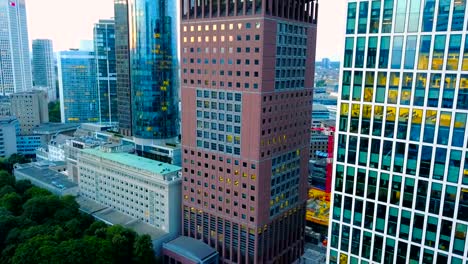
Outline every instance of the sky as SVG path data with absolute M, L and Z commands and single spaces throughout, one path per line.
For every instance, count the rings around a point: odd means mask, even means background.
M 32 43 L 32 39 L 45 38 L 52 39 L 54 44 L 54 51 L 68 50 L 70 48 L 78 48 L 81 40 L 88 40 L 92 39 L 93 25 L 100 19 L 104 19 L 113 17 L 113 0 L 26 0 L 28 21 L 29 38 Z M 333 60 L 340 60 L 342 55 L 343 45 L 344 41 L 343 37 L 345 21 L 345 4 L 346 0 L 319 0 L 319 16 L 317 48 L 317 60 L 324 58 L 329 58 Z

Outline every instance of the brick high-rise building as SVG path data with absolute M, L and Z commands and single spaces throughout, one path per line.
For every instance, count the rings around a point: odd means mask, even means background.
M 223 263 L 291 263 L 303 253 L 310 133 L 317 21 L 317 1 L 303 0 L 195 1 L 181 0 L 181 64 L 183 171 L 183 234 L 203 241 L 218 250 Z

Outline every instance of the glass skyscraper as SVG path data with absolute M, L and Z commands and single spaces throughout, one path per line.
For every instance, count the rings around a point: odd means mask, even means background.
M 179 74 L 178 70 L 177 49 L 178 38 L 176 0 L 128 0 L 129 50 L 129 57 L 132 115 L 132 131 L 135 138 L 156 140 L 174 138 L 178 136 L 179 112 L 178 93 L 179 87 L 178 78 Z
M 29 42 L 27 24 L 27 20 L 25 0 L 0 0 L 0 88 L 0 95 L 9 95 L 13 93 L 32 90 L 32 80 L 31 65 L 29 49 Z
M 58 54 L 58 65 L 59 87 L 61 114 L 61 119 L 63 123 L 76 123 L 99 122 L 97 84 L 95 59 L 94 52 L 74 50 L 69 51 L 63 51 Z
M 467 263 L 468 187 L 467 117 L 468 113 L 468 14 L 465 0 L 348 0 L 348 6 L 345 45 L 337 124 L 336 163 L 333 181 L 332 211 L 328 250 L 330 263 Z
M 118 122 L 117 111 L 116 70 L 115 36 L 115 25 L 114 20 L 101 20 L 94 25 L 94 46 L 97 71 L 97 81 L 99 112 L 99 122 Z
M 48 39 L 35 39 L 32 43 L 33 61 L 33 77 L 34 85 L 36 89 L 39 87 L 47 91 L 49 101 L 56 101 L 57 99 L 55 66 L 52 40 Z

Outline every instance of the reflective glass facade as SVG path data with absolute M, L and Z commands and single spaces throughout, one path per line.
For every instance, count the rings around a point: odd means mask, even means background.
M 339 102 L 336 148 L 336 165 L 333 180 L 333 192 L 329 239 L 329 263 L 467 263 L 468 187 L 467 117 L 468 113 L 468 50 L 466 0 L 348 0 L 345 46 Z
M 100 20 L 94 27 L 94 44 L 96 60 L 97 74 L 98 97 L 99 103 L 99 122 L 118 122 L 118 117 L 117 113 L 116 66 L 115 39 L 115 25 L 114 20 Z
M 177 12 L 176 7 L 177 1 L 169 0 L 128 0 L 128 10 L 130 69 L 130 78 L 132 105 L 132 123 L 133 135 L 138 138 L 153 139 L 166 139 L 178 136 L 179 112 L 178 89 L 179 91 L 178 75 L 177 42 Z

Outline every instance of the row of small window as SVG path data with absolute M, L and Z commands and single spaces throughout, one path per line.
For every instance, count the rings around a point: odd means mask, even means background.
M 346 38 L 345 46 L 344 65 L 345 68 L 353 67 L 353 58 L 354 58 L 354 68 L 376 68 L 388 68 L 390 63 L 390 69 L 411 69 L 426 70 L 430 69 L 435 70 L 443 70 L 445 64 L 445 70 L 452 71 L 461 70 L 465 71 L 468 70 L 468 40 L 462 46 L 462 35 L 457 34 L 451 35 L 437 35 L 433 37 L 429 35 L 418 36 L 414 35 L 389 37 L 391 36 L 375 37 L 360 37 L 356 38 L 350 37 Z M 446 49 L 448 53 L 445 59 L 445 53 Z M 403 48 L 405 42 L 406 37 L 406 45 L 404 50 Z M 461 69 L 459 66 L 461 56 Z M 417 44 L 419 39 L 419 50 Z M 420 53 L 417 58 L 416 53 Z M 390 52 L 392 55 L 390 59 Z M 405 53 L 404 59 L 403 52 Z
M 330 263 L 336 264 L 341 262 L 345 253 L 351 264 L 365 263 L 369 262 L 362 259 L 359 263 L 357 256 L 361 256 L 364 259 L 371 260 L 377 263 L 391 264 L 396 263 L 442 263 L 463 264 L 463 248 L 465 244 L 466 229 L 466 225 L 462 224 L 457 224 L 452 248 L 450 246 L 451 231 L 454 224 L 446 220 L 442 220 L 440 224 L 440 231 L 438 231 L 438 219 L 433 217 L 427 218 L 428 231 L 420 226 L 424 224 L 424 216 L 419 214 L 415 214 L 414 221 L 415 225 L 410 226 L 411 218 L 411 213 L 405 210 L 402 215 L 402 219 L 406 223 L 400 227 L 407 233 L 412 229 L 412 240 L 421 241 L 420 243 L 408 243 L 409 240 L 406 241 L 384 236 L 364 230 L 332 222 L 332 231 L 330 257 Z M 452 252 L 455 254 L 449 260 L 447 252 Z M 339 248 L 343 251 L 339 259 L 337 251 Z M 435 246 L 438 241 L 438 245 L 437 258 L 435 252 Z M 421 239 L 425 234 L 424 245 Z M 436 240 L 439 233 L 439 241 Z
M 205 131 L 197 130 L 197 138 L 201 139 L 210 140 L 221 142 L 232 143 L 235 145 L 240 145 L 241 143 L 241 141 L 240 136 L 227 135 L 223 134 L 212 133 Z
M 210 204 L 206 201 L 204 201 L 203 204 L 204 207 L 208 208 L 208 204 L 212 210 L 216 210 L 216 206 L 214 203 L 210 203 Z M 221 212 L 225 211 L 226 214 L 231 214 L 231 210 L 226 208 L 221 207 L 223 206 L 218 206 L 218 211 Z M 240 214 L 236 211 L 233 211 L 233 215 L 234 217 L 238 217 L 239 215 Z M 241 218 L 245 220 L 248 217 L 244 214 L 241 214 Z M 250 217 L 249 220 L 250 222 L 254 222 L 255 221 L 255 217 Z M 190 201 L 193 203 L 195 203 L 195 199 L 194 197 L 190 197 Z M 200 205 L 202 204 L 202 201 L 199 199 L 198 200 L 197 198 L 196 203 Z M 188 200 L 189 198 L 188 196 L 184 196 L 184 200 Z
M 242 23 L 232 24 L 234 23 L 226 24 L 212 24 L 211 26 L 207 24 L 203 26 L 199 24 L 195 29 L 195 26 L 183 26 L 183 32 L 188 32 L 188 30 L 191 32 L 196 32 L 194 31 L 201 32 L 208 32 L 212 31 L 214 32 L 218 31 L 218 26 L 220 31 L 229 30 L 235 30 L 233 29 L 242 30 L 244 26 L 246 30 L 247 29 L 251 29 L 252 27 L 252 23 L 248 22 L 246 24 Z M 256 21 L 255 25 L 255 29 L 259 29 L 261 27 L 261 23 Z
M 301 48 L 286 46 L 278 46 L 277 49 L 276 56 L 295 57 L 306 57 L 307 55 L 307 48 Z
M 387 72 L 365 72 L 365 80 L 362 71 L 354 71 L 354 78 L 351 78 L 351 71 L 344 71 L 341 95 L 341 100 L 348 100 L 370 102 L 405 105 L 424 106 L 440 108 L 452 108 L 456 105 L 456 109 L 468 109 L 468 75 L 447 74 L 433 73 L 429 78 L 427 73 L 417 73 L 414 78 L 414 73 L 404 73 L 392 72 L 388 74 Z M 457 94 L 457 101 L 454 100 Z M 352 96 L 350 91 L 352 86 Z M 387 76 L 389 80 L 387 85 Z
M 449 19 L 450 13 L 452 18 L 451 31 L 458 31 L 463 30 L 465 12 L 466 4 L 466 0 L 451 1 L 449 0 L 442 0 L 438 1 L 438 11 L 435 15 L 436 1 L 430 0 L 415 0 L 411 0 L 411 4 L 408 5 L 409 0 L 385 0 L 383 1 L 372 1 L 371 5 L 369 1 L 361 1 L 358 7 L 356 2 L 349 2 L 348 7 L 346 33 L 349 34 L 382 33 L 391 33 L 393 28 L 393 32 L 397 33 L 410 32 L 432 32 L 434 29 L 434 22 L 437 20 L 435 24 L 435 30 L 438 32 L 449 30 Z M 383 9 L 382 18 L 380 15 L 382 8 Z M 395 14 L 395 21 L 392 20 Z
M 241 133 L 241 127 L 239 126 L 234 126 L 227 124 L 221 124 L 213 122 L 209 122 L 205 121 L 197 120 L 197 129 L 217 130 L 220 131 L 230 133 L 234 133 L 238 135 L 242 134 Z M 225 115 L 220 113 L 220 119 L 218 120 L 223 121 L 225 117 L 221 117 L 221 115 Z M 241 123 L 236 121 L 239 119 L 235 119 L 236 123 Z M 231 118 L 231 122 L 233 121 Z
M 467 123 L 467 113 L 456 113 L 433 110 L 426 110 L 424 120 L 423 116 L 424 113 L 422 109 L 413 109 L 412 113 L 408 108 L 400 108 L 397 116 L 397 108 L 393 107 L 387 107 L 385 124 L 383 118 L 384 110 L 384 106 L 374 106 L 374 114 L 372 115 L 372 106 L 368 105 L 363 106 L 362 116 L 360 118 L 360 105 L 352 105 L 353 109 L 350 121 L 346 110 L 340 115 L 339 127 L 339 132 L 347 132 L 365 135 L 371 135 L 380 137 L 393 138 L 404 140 L 408 139 L 411 141 L 422 142 L 431 144 L 450 145 L 456 147 L 464 147 L 466 125 Z M 348 105 L 342 105 L 342 110 L 348 107 Z M 409 122 L 410 113 L 412 115 L 411 124 Z M 424 127 L 424 133 L 420 135 Z M 454 121 L 452 126 L 452 120 Z
M 276 61 L 276 67 L 278 68 L 282 68 L 289 67 L 292 69 L 297 69 L 298 67 L 303 68 L 307 67 L 306 66 L 306 60 L 307 59 L 288 56 L 289 57 L 277 58 Z
M 421 146 L 414 144 L 410 144 L 388 141 L 362 139 L 359 143 L 359 148 L 355 138 L 350 137 L 349 150 L 345 146 L 339 145 L 337 161 L 342 163 L 346 162 L 352 165 L 358 164 L 360 166 L 398 173 L 404 173 L 409 176 L 417 176 L 421 178 L 427 178 L 431 177 L 433 180 L 444 181 L 457 184 L 460 180 L 463 185 L 468 185 L 468 155 L 463 158 L 462 151 L 453 149 L 449 151 L 445 148 L 426 146 Z M 349 169 L 349 173 L 354 173 L 354 169 Z M 346 159 L 344 153 L 348 154 Z M 392 159 L 393 153 L 396 156 Z M 380 152 L 380 147 L 382 150 L 382 155 Z M 374 175 L 373 172 L 368 175 Z M 435 155 L 433 159 L 433 152 Z M 364 171 L 359 170 L 360 173 Z
M 234 165 L 239 167 L 241 162 L 239 160 L 235 159 L 234 161 Z M 205 153 L 204 157 L 207 161 L 210 157 L 209 153 Z M 227 164 L 232 164 L 232 160 L 231 158 L 227 158 L 226 161 Z M 242 162 L 242 166 L 245 168 L 249 167 L 248 166 L 248 163 L 246 162 Z M 251 163 L 250 166 L 251 169 L 256 169 L 256 164 Z M 224 162 L 224 158 L 221 156 L 219 156 L 218 159 L 219 162 Z M 211 159 L 211 160 L 215 161 L 217 157 L 216 155 L 211 155 Z M 195 155 L 195 151 L 191 150 L 190 155 L 194 156 Z M 201 152 L 197 152 L 197 156 L 200 157 L 202 157 L 202 153 Z M 183 153 L 188 155 L 188 151 L 186 148 Z M 184 159 L 184 163 L 187 163 L 187 161 L 188 160 Z M 194 162 L 195 161 L 191 160 L 191 164 L 194 164 Z
M 183 42 L 186 43 L 190 42 L 191 43 L 196 43 L 194 42 L 203 43 L 207 43 L 211 42 L 216 43 L 218 40 L 218 36 L 214 36 L 210 37 L 211 36 L 205 36 L 204 38 L 204 42 L 202 36 L 192 36 L 188 37 L 184 36 L 183 38 Z M 236 41 L 253 41 L 251 40 L 259 41 L 260 39 L 260 35 L 256 34 L 252 39 L 251 35 L 247 35 L 243 36 L 245 37 L 244 39 L 242 35 L 237 35 L 236 37 Z M 233 42 L 234 40 L 234 36 L 232 35 L 227 36 L 221 35 L 223 36 L 219 36 L 219 38 L 220 42 L 224 42 L 226 41 Z M 196 37 L 196 42 L 195 40 Z
M 238 147 L 233 147 L 229 145 L 220 144 L 212 143 L 207 141 L 197 140 L 197 147 L 203 148 L 209 150 L 223 152 L 229 154 L 240 155 L 240 148 Z
M 217 54 L 218 50 L 218 48 L 216 47 L 211 48 L 207 47 L 205 47 L 205 54 L 210 54 L 210 50 L 213 54 Z M 190 53 L 195 53 L 195 49 L 196 48 L 192 47 L 190 49 L 185 47 L 183 50 L 183 53 L 188 53 L 186 52 L 190 51 Z M 220 46 L 219 51 L 221 54 L 225 54 L 226 47 L 221 47 Z M 228 52 L 229 54 L 233 54 L 234 50 L 234 48 L 232 47 L 228 47 Z M 251 47 L 246 47 L 245 49 L 245 53 L 251 53 Z M 260 53 L 260 48 L 258 47 L 256 47 L 252 49 L 254 49 L 254 53 Z M 236 49 L 236 53 L 242 53 L 242 49 L 241 47 L 237 47 Z M 196 50 L 196 53 L 202 53 L 202 48 L 198 47 Z
M 288 209 L 297 203 L 299 199 L 298 195 L 296 195 L 290 199 L 289 200 L 277 205 L 271 206 L 270 211 L 270 217 L 274 216 Z
M 220 113 L 212 112 L 197 110 L 197 120 L 200 119 L 207 119 L 223 121 L 232 122 L 239 124 L 241 123 L 241 117 L 240 115 L 236 115 Z M 224 131 L 224 124 L 212 123 L 211 125 L 211 129 L 213 130 L 217 130 Z M 225 110 L 224 105 L 222 108 L 220 105 L 219 110 Z
M 286 34 L 307 35 L 307 28 L 302 26 L 286 23 L 278 23 L 277 26 L 277 30 L 279 33 Z
M 243 63 L 241 59 L 236 59 L 236 65 L 251 65 L 251 60 L 249 59 L 245 59 Z M 217 59 L 212 59 L 210 63 L 210 60 L 206 58 L 204 60 L 204 64 L 206 65 L 212 63 L 210 64 L 216 65 L 217 63 Z M 228 59 L 227 61 L 227 65 L 234 65 L 234 60 L 232 59 Z M 226 62 L 226 60 L 224 59 L 220 59 L 219 62 L 220 65 L 224 65 Z M 196 64 L 202 64 L 202 59 L 197 57 Z M 260 60 L 257 59 L 253 60 L 254 65 L 259 65 L 259 61 Z M 190 58 L 190 64 L 194 64 L 195 63 L 195 59 L 194 58 Z M 187 58 L 183 58 L 183 63 L 186 64 L 187 64 Z
M 236 71 L 235 76 L 240 77 L 244 76 L 245 77 L 251 77 L 251 71 L 244 71 L 242 75 L 242 71 Z M 220 70 L 219 73 L 220 76 L 225 76 L 226 74 L 226 72 L 224 70 Z M 211 71 L 211 76 L 216 76 L 218 73 L 218 71 L 214 70 Z M 254 71 L 252 76 L 255 77 L 259 77 L 259 73 L 258 71 Z M 233 76 L 233 71 L 229 70 L 230 71 L 227 71 L 227 76 Z M 195 69 L 191 68 L 190 70 L 190 74 L 195 74 Z M 204 75 L 209 75 L 208 71 L 206 68 L 203 72 Z M 201 69 L 197 69 L 197 74 L 202 74 L 202 70 Z M 188 69 L 184 67 L 183 71 L 184 73 L 188 73 Z
M 307 44 L 307 36 L 289 36 L 281 34 L 280 33 L 277 37 L 277 45 L 287 45 L 302 46 L 306 46 Z
M 294 68 L 296 69 L 277 69 L 276 72 L 276 79 L 286 78 L 288 79 L 292 79 L 296 78 L 296 80 L 304 80 L 305 73 L 305 69 L 300 69 Z
M 243 86 L 243 88 L 248 89 L 252 87 L 255 89 L 258 89 L 259 87 L 258 83 L 244 83 Z M 233 82 L 227 82 L 227 86 L 226 83 L 224 81 L 220 81 L 219 84 L 219 87 L 226 87 L 230 88 L 234 87 L 233 84 Z M 235 88 L 242 88 L 242 83 L 238 82 L 235 83 Z M 211 86 L 216 87 L 218 84 L 216 81 L 212 81 L 211 84 Z M 210 84 L 208 80 L 205 80 L 203 84 L 205 86 L 209 86 Z M 202 80 L 197 80 L 197 85 L 201 86 L 202 84 Z M 190 84 L 195 85 L 195 81 L 194 79 L 190 79 Z M 184 84 L 188 84 L 189 82 L 189 80 L 188 79 L 184 79 L 183 82 Z
M 216 101 L 207 101 L 197 100 L 196 105 L 197 103 L 197 109 L 205 109 L 218 110 L 230 112 L 241 113 L 242 109 L 242 105 L 238 104 L 224 103 L 219 103 Z M 219 116 L 219 120 L 224 120 L 224 113 L 220 113 Z M 204 116 L 208 116 L 204 118 L 210 118 L 209 112 L 204 111 Z M 199 115 L 198 112 L 201 112 L 201 110 L 197 110 L 197 116 Z M 229 115 L 231 120 L 232 122 L 232 115 Z

